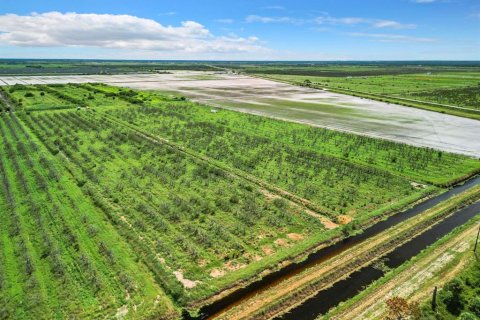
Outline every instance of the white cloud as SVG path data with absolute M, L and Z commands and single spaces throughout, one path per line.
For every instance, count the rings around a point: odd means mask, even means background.
M 88 14 L 49 12 L 40 14 L 34 13 L 24 16 L 12 14 L 0 15 L 0 44 L 16 46 L 33 47 L 94 47 L 133 50 L 148 50 L 174 52 L 259 52 L 267 49 L 260 45 L 257 38 L 215 36 L 202 25 L 194 21 L 184 21 L 178 26 L 165 26 L 151 19 L 145 19 L 129 15 L 97 14 Z
M 278 17 L 268 16 L 250 15 L 245 18 L 245 22 L 250 23 L 279 23 L 302 24 L 332 25 L 351 26 L 364 25 L 376 28 L 405 29 L 412 29 L 416 28 L 416 24 L 406 24 L 392 20 L 387 20 L 373 19 L 358 17 L 332 17 L 327 13 L 325 13 L 313 19 L 300 19 L 286 16 Z
M 221 23 L 230 24 L 234 23 L 234 20 L 232 19 L 217 19 L 214 21 Z
M 386 20 L 372 19 L 357 17 L 345 17 L 339 18 L 330 16 L 327 14 L 315 18 L 315 23 L 319 24 L 342 25 L 353 26 L 361 24 L 368 25 L 375 28 L 381 28 L 404 29 L 411 29 L 416 28 L 416 24 L 406 24 L 391 20 Z
M 395 34 L 371 33 L 362 33 L 356 32 L 354 33 L 347 33 L 347 35 L 355 37 L 362 37 L 371 38 L 381 42 L 435 42 L 435 39 L 431 38 L 416 37 L 412 36 Z
M 261 23 L 301 23 L 304 21 L 303 20 L 290 17 L 271 17 L 255 15 L 250 15 L 245 18 L 245 22 L 250 23 L 260 22 Z
M 384 28 L 403 29 L 412 29 L 416 28 L 416 25 L 414 24 L 404 24 L 396 21 L 388 20 L 378 20 L 373 23 L 373 27 L 378 28 Z
M 277 5 L 273 5 L 271 6 L 267 6 L 263 7 L 263 9 L 270 10 L 283 10 L 287 9 L 283 6 Z

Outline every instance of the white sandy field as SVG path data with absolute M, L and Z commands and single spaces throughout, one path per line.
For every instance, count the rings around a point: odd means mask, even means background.
M 85 75 L 31 76 L 0 76 L 0 85 L 29 84 L 76 83 L 97 82 L 139 89 L 156 90 L 182 95 L 196 101 L 219 107 L 318 126 L 392 140 L 409 144 L 480 157 L 480 121 L 413 108 L 391 104 L 314 89 L 301 87 L 278 82 L 241 75 L 228 74 L 220 72 L 175 71 L 168 74 Z

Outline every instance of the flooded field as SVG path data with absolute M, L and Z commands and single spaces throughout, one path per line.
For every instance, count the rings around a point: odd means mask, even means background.
M 318 126 L 341 130 L 422 146 L 480 157 L 480 122 L 474 120 L 418 109 L 385 103 L 314 89 L 299 87 L 287 84 L 246 76 L 212 72 L 179 71 L 167 74 L 90 75 L 52 76 L 8 76 L 0 77 L 0 85 L 31 84 L 101 82 L 109 84 L 134 88 L 156 90 L 183 95 L 193 100 L 219 107 Z

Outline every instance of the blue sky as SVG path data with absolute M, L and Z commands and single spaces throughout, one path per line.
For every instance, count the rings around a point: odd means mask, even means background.
M 136 1 L 84 0 L 80 1 L 34 0 L 2 0 L 0 4 L 0 58 L 94 58 L 143 59 L 210 59 L 265 60 L 480 60 L 480 2 L 476 0 L 391 0 L 377 1 L 359 0 L 339 1 L 329 0 L 307 1 L 303 0 L 289 1 L 207 1 L 180 0 L 172 1 L 140 0 Z

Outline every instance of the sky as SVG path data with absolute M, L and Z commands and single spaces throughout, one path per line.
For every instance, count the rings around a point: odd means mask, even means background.
M 215 60 L 480 60 L 480 0 L 276 0 L 265 1 L 243 0 L 174 0 L 78 0 L 74 1 L 56 0 L 0 0 L 0 58 L 65 58 L 100 59 Z

